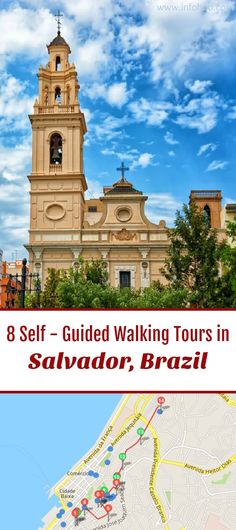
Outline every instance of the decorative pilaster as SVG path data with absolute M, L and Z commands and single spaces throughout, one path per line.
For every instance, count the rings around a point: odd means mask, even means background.
M 150 248 L 139 248 L 142 260 L 140 263 L 140 272 L 141 286 L 141 290 L 150 286 L 150 267 L 149 262 L 147 259 L 148 253 L 149 255 Z

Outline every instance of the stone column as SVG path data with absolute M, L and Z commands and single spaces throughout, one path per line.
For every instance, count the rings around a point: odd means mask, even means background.
M 151 248 L 139 248 L 139 250 L 141 257 L 140 268 L 141 288 L 142 289 L 146 288 L 150 286 L 150 265 L 148 260 L 147 259 L 150 249 Z
M 74 269 L 78 269 L 80 267 L 79 258 L 82 251 L 82 248 L 74 247 L 76 248 L 71 248 L 71 249 L 73 256 L 73 261 L 72 266 Z
M 102 260 L 103 258 L 104 265 L 106 268 L 108 275 L 108 280 L 110 283 L 110 265 L 109 256 L 110 248 L 106 249 L 103 249 L 99 248 L 99 250 L 101 254 Z
M 32 248 L 34 255 L 32 272 L 39 275 L 39 279 L 41 283 L 41 287 L 43 284 L 43 258 L 42 253 L 43 255 L 43 249 L 35 247 L 32 247 Z

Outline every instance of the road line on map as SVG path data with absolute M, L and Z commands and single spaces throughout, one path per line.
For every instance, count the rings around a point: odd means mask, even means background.
M 114 425 L 115 421 L 116 421 L 123 410 L 125 406 L 129 400 L 132 394 L 128 394 L 124 399 L 116 414 L 112 420 L 110 425 Z M 58 490 L 69 481 L 70 481 L 70 477 L 68 477 L 63 480 L 65 481 L 60 482 L 55 490 L 55 494 L 58 498 L 62 506 L 63 506 L 63 501 L 59 493 L 57 493 Z M 56 517 L 49 525 L 46 530 L 50 530 L 57 524 L 58 520 Z M 73 470 L 79 472 L 86 465 L 83 461 L 78 467 Z
M 155 409 L 152 415 L 149 420 L 148 420 L 142 416 L 138 418 L 146 424 L 143 434 L 150 428 L 153 438 L 158 442 L 158 451 L 159 449 L 159 441 L 155 429 L 152 428 L 151 423 L 157 411 L 161 408 L 159 404 Z M 118 410 L 110 425 L 114 426 L 116 420 L 120 415 L 131 396 L 132 395 L 128 395 L 124 400 L 121 406 Z M 124 453 L 120 453 L 120 455 L 124 454 L 126 457 L 128 452 L 140 443 L 142 436 L 139 436 L 136 442 L 127 448 Z M 108 517 L 109 519 L 109 512 L 103 515 L 98 517 L 87 507 L 87 512 L 91 514 L 92 516 L 98 520 Z M 158 505 L 159 505 L 164 518 L 166 519 L 166 516 L 160 500 L 157 493 L 155 488 L 154 493 L 158 501 Z M 152 396 L 151 396 L 144 400 L 144 402 L 141 408 L 142 413 Z M 47 528 L 47 530 L 51 530 L 59 520 L 55 519 Z M 137 410 L 141 397 L 139 397 L 135 404 L 135 409 Z M 155 471 L 155 479 L 157 473 L 159 462 L 158 460 L 156 467 L 154 461 Z M 122 458 L 122 466 L 118 472 L 120 475 L 123 470 L 123 462 L 126 458 Z M 62 506 L 64 503 L 61 499 L 58 493 L 55 491 L 56 494 L 60 500 Z M 164 530 L 169 530 L 168 524 L 165 524 Z M 78 469 L 80 469 L 87 464 L 82 463 Z M 113 485 L 109 491 L 109 494 L 113 489 L 117 488 Z M 60 483 L 57 488 L 57 490 L 60 488 L 63 483 Z M 65 479 L 64 483 L 68 481 L 70 479 Z M 104 508 L 106 510 L 105 506 L 102 505 Z M 167 523 L 164 520 L 163 523 Z
M 219 394 L 219 395 L 229 406 L 233 406 L 236 407 L 236 401 L 231 398 L 226 394 Z
M 227 460 L 215 468 L 204 469 L 187 463 L 177 461 L 167 460 L 166 459 L 160 460 L 160 463 L 163 463 L 168 465 L 172 465 L 189 469 L 196 472 L 200 474 L 207 475 L 214 474 L 224 470 L 226 468 L 232 464 L 235 463 L 236 459 L 236 454 L 234 454 Z

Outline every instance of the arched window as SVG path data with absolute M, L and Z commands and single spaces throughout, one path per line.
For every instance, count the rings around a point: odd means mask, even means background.
M 51 136 L 50 143 L 50 164 L 54 164 L 57 165 L 62 164 L 62 138 L 60 134 L 56 133 L 55 133 Z
M 204 215 L 205 218 L 209 225 L 211 225 L 211 212 L 210 207 L 206 204 L 203 211 Z
M 61 89 L 60 87 L 56 87 L 55 90 L 55 99 L 56 103 L 60 104 L 61 102 Z
M 55 69 L 56 71 L 60 71 L 61 69 L 61 61 L 60 56 L 57 56 L 55 62 Z

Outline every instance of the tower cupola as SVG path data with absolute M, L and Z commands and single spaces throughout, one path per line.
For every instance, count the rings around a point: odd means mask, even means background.
M 39 93 L 34 105 L 33 113 L 29 116 L 32 128 L 32 171 L 29 177 L 31 189 L 30 195 L 31 207 L 29 242 L 29 251 L 32 271 L 41 271 L 41 281 L 44 282 L 50 262 L 50 256 L 54 256 L 56 264 L 60 263 L 61 250 L 66 246 L 66 252 L 70 265 L 73 261 L 73 253 L 71 249 L 80 241 L 84 215 L 84 193 L 87 187 L 83 166 L 83 150 L 84 136 L 86 132 L 86 123 L 84 115 L 80 109 L 78 98 L 79 86 L 75 64 L 70 64 L 69 57 L 71 51 L 69 46 L 61 34 L 59 18 L 57 35 L 47 47 L 49 59 L 45 66 L 40 65 L 38 71 Z
M 46 113 L 67 112 L 74 112 L 79 111 L 79 106 L 78 97 L 79 87 L 76 69 L 74 64 L 71 65 L 69 61 L 69 56 L 71 52 L 70 47 L 64 38 L 62 37 L 60 29 L 60 23 L 58 20 L 58 31 L 56 36 L 47 46 L 49 57 L 48 63 L 45 68 L 40 65 L 38 73 L 39 85 L 39 100 L 35 107 L 35 113 L 46 112 Z

